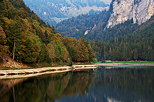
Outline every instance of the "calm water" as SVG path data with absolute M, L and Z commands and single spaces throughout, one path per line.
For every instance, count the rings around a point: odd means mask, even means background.
M 96 71 L 82 72 L 72 72 L 60 74 L 55 74 L 42 76 L 26 79 L 4 80 L 0 80 L 0 102 L 154 102 L 154 67 L 152 68 L 138 68 L 140 69 L 133 68 L 129 68 L 121 69 L 123 68 L 115 69 L 106 69 L 102 67 L 103 68 L 100 68 Z

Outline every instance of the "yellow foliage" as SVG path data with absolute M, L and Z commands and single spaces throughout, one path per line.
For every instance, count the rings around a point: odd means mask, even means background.
M 48 56 L 52 59 L 56 58 L 56 55 L 54 47 L 50 42 L 47 46 L 47 50 Z
M 3 17 L 2 19 L 5 23 L 9 25 L 15 23 L 15 21 L 6 17 Z

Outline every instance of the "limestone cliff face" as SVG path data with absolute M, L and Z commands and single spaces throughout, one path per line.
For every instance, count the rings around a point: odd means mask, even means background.
M 111 15 L 109 19 L 107 24 L 107 28 L 112 27 L 118 24 L 123 23 L 128 20 L 129 20 L 133 19 L 133 23 L 138 23 L 139 25 L 145 22 L 151 18 L 154 14 L 154 0 L 113 0 L 110 7 L 111 13 Z

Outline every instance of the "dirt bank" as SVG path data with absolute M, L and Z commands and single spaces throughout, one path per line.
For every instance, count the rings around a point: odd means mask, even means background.
M 18 62 L 14 60 L 8 56 L 6 55 L 3 59 L 3 61 L 0 61 L 0 69 L 11 68 L 31 68 L 31 67 L 25 64 L 21 63 Z

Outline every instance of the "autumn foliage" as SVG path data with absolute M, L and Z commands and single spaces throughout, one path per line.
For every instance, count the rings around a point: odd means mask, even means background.
M 61 36 L 60 34 L 56 32 L 54 28 L 45 23 L 32 11 L 27 7 L 26 6 L 22 0 L 1 0 L 0 3 L 0 59 L 4 53 L 9 55 L 15 60 L 26 63 L 37 63 L 46 62 L 51 63 L 66 64 L 74 62 L 88 62 L 93 61 L 95 60 L 95 56 L 93 51 L 88 41 L 86 41 L 82 39 L 69 38 Z

